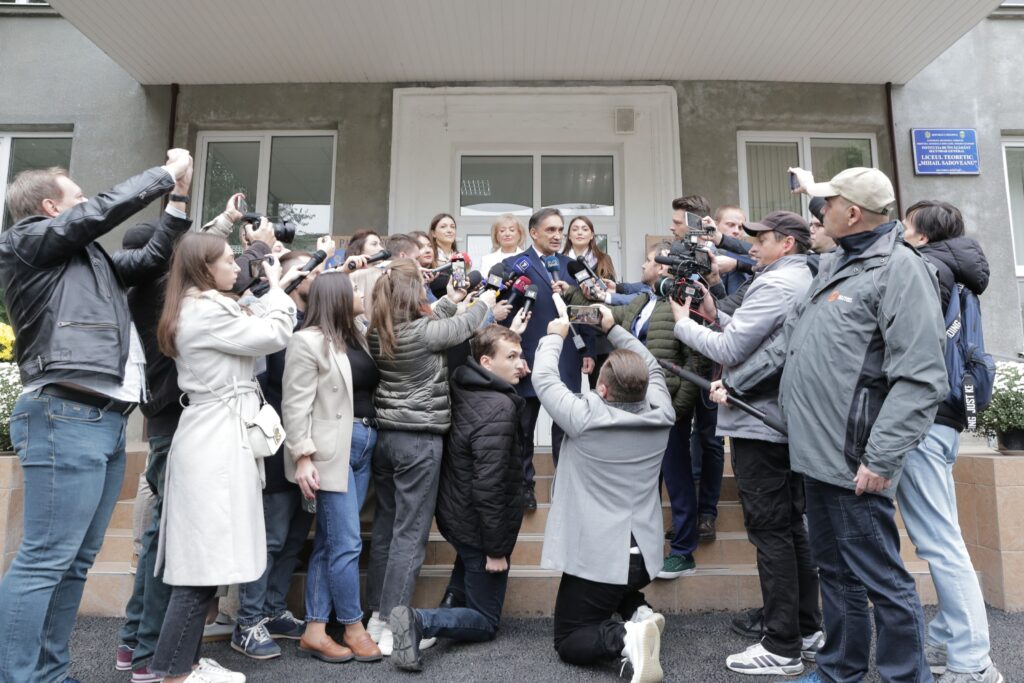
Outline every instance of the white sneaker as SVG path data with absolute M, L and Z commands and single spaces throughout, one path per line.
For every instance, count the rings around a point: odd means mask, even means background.
M 660 633 L 664 634 L 665 624 L 665 617 L 661 614 L 654 611 L 649 605 L 643 604 L 636 609 L 629 621 L 633 623 L 641 623 L 649 620 L 656 624 Z
M 419 645 L 419 650 L 423 650 L 431 648 L 435 645 L 437 641 L 437 637 L 430 637 L 421 639 Z
M 816 661 L 816 656 L 825 643 L 825 637 L 823 632 L 819 630 L 810 636 L 802 637 L 801 650 L 801 657 L 805 660 L 812 662 Z
M 370 619 L 367 624 L 366 629 L 370 636 L 378 646 L 383 656 L 390 656 L 393 649 L 393 635 L 387 625 L 387 621 L 380 618 L 378 612 L 373 612 Z M 435 637 L 421 639 L 418 649 L 423 650 L 433 647 L 437 641 Z
M 623 671 L 627 662 L 632 665 L 633 673 L 630 683 L 660 683 L 665 678 L 660 663 L 660 632 L 653 620 L 646 620 L 639 623 L 629 622 L 624 623 L 626 632 L 622 654 L 623 660 Z
M 738 673 L 757 675 L 793 675 L 802 673 L 804 669 L 803 663 L 799 657 L 793 658 L 782 657 L 768 652 L 760 642 L 749 647 L 743 652 L 727 657 L 726 662 L 727 668 Z
M 387 627 L 387 620 L 380 618 L 380 611 L 373 611 L 365 629 L 369 634 L 371 638 L 375 643 L 379 643 L 381 638 L 382 633 Z
M 390 657 L 393 651 L 393 634 L 390 628 L 384 628 L 381 634 L 380 639 L 377 643 L 383 657 Z
M 209 680 L 218 683 L 245 683 L 246 679 L 245 675 L 239 672 L 232 671 L 220 665 L 217 661 L 210 658 L 201 658 L 194 673 L 199 672 Z

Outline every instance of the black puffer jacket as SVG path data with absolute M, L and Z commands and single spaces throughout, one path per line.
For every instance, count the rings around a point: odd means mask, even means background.
M 981 246 L 976 240 L 968 237 L 958 237 L 939 242 L 927 244 L 919 248 L 919 252 L 937 269 L 943 316 L 948 306 L 951 294 L 956 284 L 963 284 L 979 297 L 987 289 L 990 273 L 989 265 Z M 963 432 L 967 425 L 964 414 L 941 402 L 934 422 Z
M 471 358 L 456 370 L 450 382 L 453 418 L 443 458 L 436 511 L 439 530 L 449 541 L 479 549 L 492 558 L 511 555 L 522 521 L 523 478 L 522 473 L 520 415 L 525 403 L 512 386 L 481 367 Z

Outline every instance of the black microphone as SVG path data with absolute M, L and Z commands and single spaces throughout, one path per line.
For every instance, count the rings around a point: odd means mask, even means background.
M 382 250 L 366 258 L 366 265 L 390 259 L 392 254 L 386 250 Z M 357 267 L 354 262 L 350 262 L 347 266 L 349 270 L 356 270 Z
M 524 295 L 525 300 L 522 309 L 524 313 L 524 316 L 529 315 L 531 310 L 537 299 L 538 289 L 536 285 L 530 284 L 525 289 Z
M 302 266 L 298 270 L 303 273 L 307 274 L 320 265 L 327 258 L 327 254 L 322 250 L 316 250 L 308 261 Z M 300 285 L 305 278 L 305 274 L 289 284 L 284 290 L 286 294 L 290 293 Z
M 474 270 L 468 273 L 468 278 L 469 284 L 467 292 L 471 292 L 481 287 L 481 286 L 484 281 L 482 274 L 478 271 Z
M 578 256 L 575 262 L 583 266 L 584 270 L 594 279 L 593 286 L 594 286 L 601 291 L 606 291 L 607 287 L 602 279 L 590 266 L 586 261 L 584 256 Z M 571 261 L 569 267 L 570 273 L 577 277 L 578 282 L 579 281 L 578 272 L 573 272 L 573 266 Z

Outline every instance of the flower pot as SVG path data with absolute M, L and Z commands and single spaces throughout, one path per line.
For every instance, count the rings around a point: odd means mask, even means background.
M 1024 455 L 1024 428 L 1018 428 L 998 433 L 998 448 L 1000 452 L 1009 455 Z

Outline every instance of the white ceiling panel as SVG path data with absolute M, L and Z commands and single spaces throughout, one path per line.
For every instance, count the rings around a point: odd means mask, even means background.
M 173 0 L 51 0 L 51 5 L 140 82 L 146 84 L 190 84 L 304 82 L 378 82 L 742 80 L 862 83 L 906 82 L 997 7 L 996 0 Z

